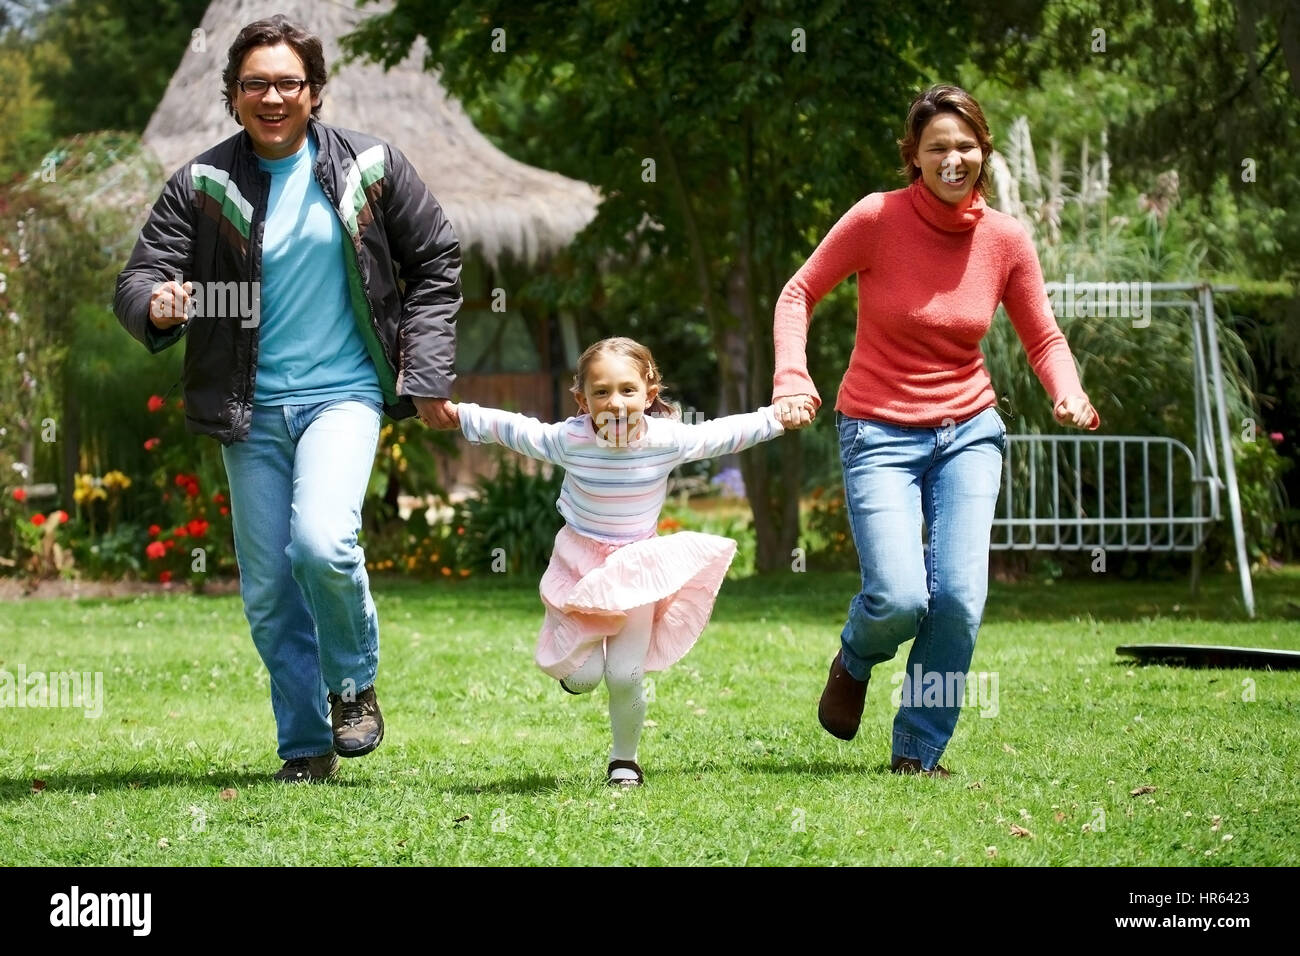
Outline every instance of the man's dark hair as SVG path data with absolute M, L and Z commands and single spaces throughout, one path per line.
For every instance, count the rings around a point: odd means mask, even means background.
M 264 46 L 286 45 L 293 49 L 304 64 L 311 97 L 317 97 L 327 82 L 327 72 L 320 38 L 296 26 L 280 13 L 272 17 L 250 23 L 241 30 L 229 49 L 227 64 L 222 75 L 224 101 L 230 115 L 239 121 L 234 104 L 238 87 L 239 73 L 246 55 L 253 49 Z M 319 117 L 320 105 L 315 105 L 311 111 L 313 117 Z

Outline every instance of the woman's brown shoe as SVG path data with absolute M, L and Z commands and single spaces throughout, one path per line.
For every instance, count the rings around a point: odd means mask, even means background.
M 895 757 L 891 763 L 891 772 L 906 775 L 918 775 L 928 777 L 947 778 L 951 776 L 950 772 L 945 768 L 937 764 L 930 770 L 924 770 L 919 759 L 907 757 Z
M 857 734 L 864 705 L 868 681 L 859 681 L 852 677 L 843 666 L 840 655 L 838 651 L 832 660 L 827 683 L 820 699 L 817 718 L 825 730 L 839 739 L 850 740 Z

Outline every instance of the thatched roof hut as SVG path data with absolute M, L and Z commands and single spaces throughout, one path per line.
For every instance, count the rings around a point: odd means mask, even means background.
M 445 93 L 436 75 L 421 69 L 425 51 L 422 41 L 401 64 L 386 72 L 377 64 L 343 63 L 338 38 L 352 31 L 364 16 L 383 11 L 385 4 L 370 4 L 361 11 L 337 0 L 213 0 L 145 131 L 142 140 L 169 172 L 239 129 L 222 102 L 220 78 L 227 52 L 239 29 L 250 22 L 279 13 L 321 37 L 331 76 L 324 90 L 321 119 L 333 125 L 360 130 L 390 141 L 408 156 L 453 223 L 464 249 L 477 251 L 492 266 L 506 253 L 527 263 L 567 245 L 594 217 L 600 197 L 591 185 L 516 161 L 496 148 L 475 128 L 459 104 Z

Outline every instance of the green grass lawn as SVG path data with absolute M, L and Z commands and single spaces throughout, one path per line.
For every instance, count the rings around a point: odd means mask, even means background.
M 605 692 L 571 698 L 531 663 L 540 614 L 534 581 L 475 580 L 430 584 L 377 580 L 383 652 L 378 688 L 387 723 L 387 738 L 373 756 L 346 762 L 336 785 L 291 787 L 268 782 L 278 763 L 265 674 L 251 646 L 238 598 L 177 594 L 110 601 L 35 601 L 0 604 L 0 670 L 104 672 L 104 708 L 98 720 L 71 709 L 0 709 L 0 863 L 13 865 L 626 864 L 1293 865 L 1300 862 L 1300 673 L 1133 666 L 1114 655 L 1116 645 L 1135 642 L 1221 643 L 1300 650 L 1300 567 L 1257 576 L 1258 619 L 1243 620 L 1234 577 L 1209 578 L 1195 600 L 1184 582 L 1153 583 L 1102 577 L 1077 583 L 994 585 L 972 669 L 999 675 L 996 717 L 968 707 L 944 759 L 953 779 L 902 778 L 888 773 L 892 683 L 907 653 L 876 669 L 858 739 L 841 744 L 818 727 L 815 706 L 856 578 L 840 574 L 790 574 L 726 582 L 709 630 L 687 659 L 656 678 L 642 753 L 648 787 L 616 793 L 603 785 L 608 739 Z

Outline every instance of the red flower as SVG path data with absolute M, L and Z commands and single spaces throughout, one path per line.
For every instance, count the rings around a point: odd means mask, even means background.
M 19 502 L 23 502 L 27 496 L 25 489 L 20 487 L 13 490 L 12 495 L 14 499 Z
M 161 396 L 155 395 L 151 395 L 148 400 L 147 405 L 149 412 L 154 413 L 158 411 L 164 407 L 164 400 Z
M 220 492 L 216 492 L 212 497 L 212 502 L 214 503 L 221 504 L 225 502 L 227 498 Z
M 67 523 L 69 519 L 67 511 L 59 510 L 51 516 L 56 519 L 58 524 Z
M 197 538 L 201 537 L 205 534 L 210 524 L 206 520 L 198 519 L 193 519 L 186 525 L 189 536 Z
M 187 497 L 196 497 L 199 493 L 199 487 L 197 483 L 192 481 L 186 485 L 186 493 Z
M 177 526 L 173 531 L 173 537 L 178 538 L 184 538 L 187 533 L 185 526 Z
M 166 549 L 163 543 L 159 541 L 151 541 L 146 548 L 146 556 L 151 560 L 163 558 L 166 553 Z
M 175 544 L 175 540 L 170 538 L 162 542 L 165 548 L 169 550 L 174 548 Z
M 151 538 L 155 538 L 161 533 L 161 529 L 159 525 L 154 524 L 149 526 L 148 533 Z
M 228 507 L 223 506 L 218 510 L 222 516 L 226 516 L 230 513 Z
M 1271 432 L 1268 437 L 1274 442 L 1280 442 L 1284 440 L 1284 435 L 1280 432 Z
M 152 437 L 144 442 L 143 446 L 146 451 L 153 451 L 160 443 L 160 439 L 156 437 Z
M 31 521 L 32 524 L 39 527 L 46 522 L 46 515 L 38 513 L 32 516 Z
M 189 479 L 184 473 L 178 473 L 174 479 L 174 485 L 177 487 L 182 487 L 188 483 Z
M 159 576 L 159 581 L 165 584 L 170 582 L 172 578 L 172 572 L 169 570 L 163 570 Z

